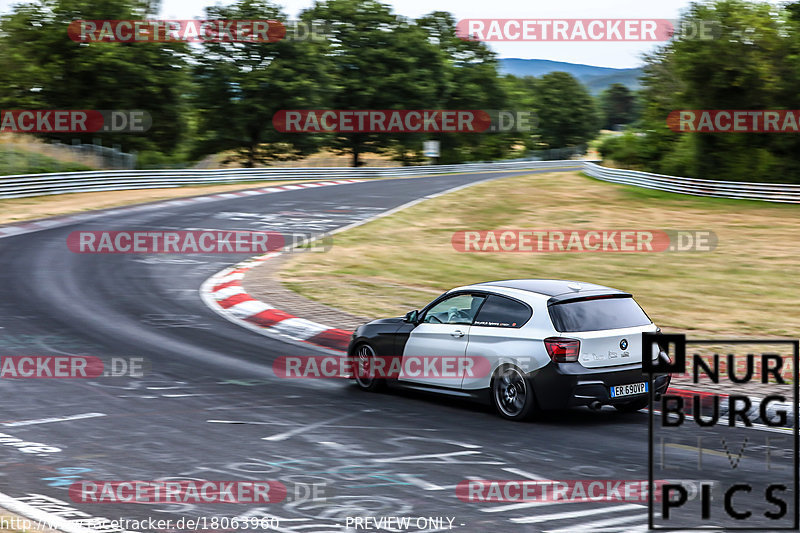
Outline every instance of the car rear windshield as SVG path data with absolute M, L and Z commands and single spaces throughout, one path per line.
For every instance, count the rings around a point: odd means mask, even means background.
M 652 322 L 638 304 L 631 297 L 613 297 L 609 298 L 602 298 L 570 301 L 549 306 L 550 316 L 557 331 L 566 332 L 595 331 L 648 325 Z

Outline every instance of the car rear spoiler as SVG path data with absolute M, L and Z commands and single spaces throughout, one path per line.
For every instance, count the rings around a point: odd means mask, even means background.
M 613 291 L 596 289 L 596 290 L 577 291 L 572 293 L 565 293 L 553 296 L 547 300 L 548 307 L 551 306 L 569 302 L 583 301 L 599 299 L 622 298 L 632 298 L 631 294 L 621 291 Z

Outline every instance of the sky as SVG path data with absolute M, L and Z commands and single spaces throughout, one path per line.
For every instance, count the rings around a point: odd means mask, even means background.
M 562 0 L 554 1 L 530 0 L 441 0 L 381 0 L 393 7 L 396 13 L 412 19 L 436 10 L 449 11 L 457 20 L 478 18 L 553 19 L 575 18 L 592 19 L 600 18 L 613 19 L 622 18 L 675 19 L 691 4 L 690 0 Z M 642 64 L 641 56 L 655 47 L 659 43 L 635 42 L 559 42 L 540 43 L 530 42 L 493 42 L 488 45 L 502 58 L 543 59 L 618 68 L 638 67 Z M 203 18 L 204 6 L 216 3 L 229 4 L 233 0 L 162 0 L 161 18 L 182 19 Z M 314 0 L 275 0 L 284 10 L 290 18 L 296 17 L 299 12 L 313 4 Z M 12 5 L 21 0 L 0 0 L 0 12 L 7 12 Z

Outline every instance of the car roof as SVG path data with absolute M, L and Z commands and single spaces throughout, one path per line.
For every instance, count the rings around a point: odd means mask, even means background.
M 570 280 L 546 279 L 513 279 L 511 280 L 490 281 L 457 288 L 452 290 L 490 290 L 507 294 L 511 291 L 502 289 L 509 289 L 518 294 L 523 293 L 533 294 L 551 298 L 563 296 L 578 297 L 600 295 L 628 295 L 624 291 L 596 284 Z

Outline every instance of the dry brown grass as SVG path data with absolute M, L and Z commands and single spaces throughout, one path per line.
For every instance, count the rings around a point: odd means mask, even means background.
M 63 215 L 85 211 L 184 197 L 233 191 L 293 183 L 294 184 L 304 181 L 272 181 L 256 183 L 198 186 L 171 188 L 79 193 L 11 199 L 0 199 L 0 224 L 13 223 L 32 219 Z
M 32 519 L 28 520 L 32 523 L 30 528 L 24 528 L 20 526 L 25 524 L 26 519 L 15 514 L 0 509 L 0 533 L 58 533 L 57 531 L 49 528 L 40 527 L 37 521 Z M 10 528 L 1 527 L 4 525 L 19 525 L 20 527 Z
M 396 316 L 421 306 L 441 292 L 458 285 L 504 278 L 564 278 L 600 283 L 632 292 L 656 323 L 672 331 L 677 330 L 700 334 L 797 336 L 800 331 L 800 315 L 796 312 L 800 286 L 800 259 L 797 246 L 800 241 L 800 206 L 682 196 L 599 182 L 575 173 L 557 173 L 494 181 L 440 197 L 336 236 L 332 250 L 324 254 L 296 254 L 282 272 L 283 283 L 307 296 L 361 316 Z M 461 253 L 454 250 L 450 241 L 454 231 L 500 229 L 639 229 L 712 230 L 718 235 L 719 244 L 714 252 L 612 253 Z

